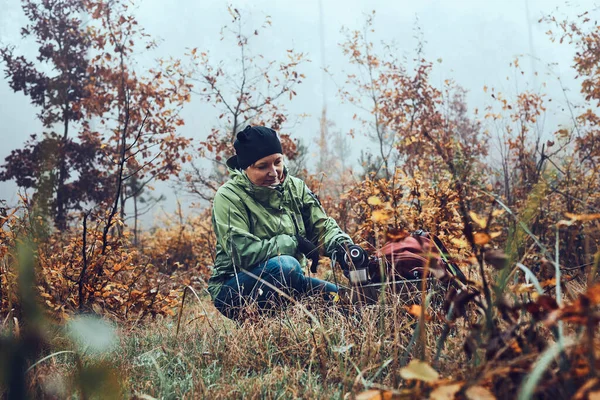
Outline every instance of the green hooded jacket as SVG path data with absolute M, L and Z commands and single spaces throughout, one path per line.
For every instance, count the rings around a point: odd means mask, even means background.
M 296 234 L 303 236 L 318 246 L 325 255 L 330 256 L 337 246 L 343 243 L 352 243 L 350 237 L 342 231 L 334 220 L 326 215 L 319 201 L 302 180 L 289 175 L 285 169 L 285 179 L 279 187 L 275 188 L 254 185 L 243 171 L 230 169 L 230 180 L 220 187 L 215 196 L 212 213 L 212 222 L 216 237 L 216 256 L 213 273 L 209 281 L 208 289 L 214 301 L 224 282 L 242 269 L 247 269 L 278 255 L 288 255 L 296 257 L 302 264 L 306 265 L 306 258 L 298 252 Z

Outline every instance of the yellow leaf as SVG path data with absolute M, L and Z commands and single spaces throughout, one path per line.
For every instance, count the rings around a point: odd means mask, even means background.
M 516 294 L 529 293 L 535 292 L 534 291 L 534 285 L 532 284 L 521 284 L 513 288 Z
M 374 206 L 381 205 L 382 203 L 381 199 L 379 197 L 375 196 L 370 196 L 367 201 L 368 204 Z
M 495 218 L 504 214 L 505 212 L 505 210 L 503 209 L 497 209 L 492 212 L 492 216 Z
M 391 217 L 391 215 L 389 211 L 385 210 L 374 210 L 372 214 L 372 220 L 377 223 L 387 222 Z
M 498 237 L 502 235 L 502 231 L 499 231 L 495 232 L 490 232 L 489 234 L 491 239 L 497 238 Z
M 482 246 L 488 243 L 491 239 L 490 235 L 484 232 L 478 232 L 474 234 L 474 240 L 475 244 Z
M 420 360 L 415 360 L 413 359 L 407 366 L 400 369 L 400 375 L 403 379 L 408 380 L 418 380 L 426 382 L 434 382 L 438 380 L 439 376 L 438 372 L 433 369 L 429 364 Z
M 430 400 L 454 400 L 456 393 L 462 388 L 462 383 L 456 383 L 448 385 L 440 386 L 438 387 L 430 393 Z
M 483 229 L 485 229 L 487 225 L 487 219 L 481 217 L 476 213 L 472 211 L 470 211 L 469 214 L 472 220 L 476 223 Z
M 330 292 L 330 295 L 332 299 L 333 303 L 338 303 L 340 299 L 340 298 L 337 292 Z

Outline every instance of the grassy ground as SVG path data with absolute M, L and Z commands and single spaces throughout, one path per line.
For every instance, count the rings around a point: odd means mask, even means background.
M 19 369 L 14 360 L 26 360 L 25 381 L 34 398 L 137 398 L 142 399 L 215 398 L 258 398 L 262 399 L 315 398 L 361 399 L 360 394 L 370 389 L 394 390 L 394 398 L 453 398 L 457 390 L 465 390 L 457 398 L 476 398 L 493 392 L 497 398 L 514 398 L 545 350 L 554 346 L 554 337 L 549 328 L 535 322 L 522 312 L 518 323 L 504 324 L 498 318 L 494 337 L 485 329 L 483 315 L 476 307 L 467 311 L 469 323 L 457 319 L 446 332 L 443 292 L 438 286 L 428 290 L 426 313 L 421 314 L 421 293 L 417 290 L 407 295 L 387 297 L 385 303 L 355 308 L 343 306 L 344 300 L 332 308 L 308 299 L 268 316 L 253 315 L 242 324 L 221 317 L 207 296 L 198 297 L 188 294 L 181 317 L 159 317 L 134 324 L 115 323 L 93 316 L 74 316 L 65 323 L 40 325 L 38 338 L 32 338 L 16 319 L 5 317 L 2 328 L 0 367 L 6 385 L 10 384 L 7 373 Z M 599 354 L 591 360 L 600 360 L 600 345 L 583 342 L 582 331 L 565 326 L 564 334 L 581 344 L 562 361 L 548 365 L 542 380 L 544 395 L 553 398 L 570 398 L 593 370 L 585 366 L 591 348 L 596 348 Z M 430 374 L 427 370 L 415 371 L 426 378 L 409 379 L 406 374 L 407 364 L 420 358 L 435 369 L 432 384 L 423 383 Z M 574 298 L 583 292 L 583 286 L 568 284 L 566 298 Z M 391 392 L 381 398 L 377 392 L 368 399 L 392 398 Z M 33 355 L 25 350 L 33 344 L 39 348 Z M 424 335 L 420 329 L 419 319 L 422 314 L 425 324 Z M 484 392 L 468 397 L 468 390 Z
M 373 387 L 401 387 L 402 381 L 398 370 L 420 353 L 432 362 L 442 326 L 435 318 L 427 324 L 425 341 L 419 341 L 415 330 L 417 318 L 409 313 L 402 298 L 383 307 L 377 305 L 355 310 L 324 309 L 314 304 L 296 304 L 276 315 L 255 318 L 252 322 L 238 324 L 223 318 L 206 298 L 188 297 L 178 333 L 177 318 L 161 318 L 135 326 L 120 326 L 113 332 L 116 340 L 95 353 L 91 352 L 89 342 L 82 348 L 58 334 L 53 340 L 52 351 L 71 350 L 75 352 L 56 355 L 34 366 L 36 392 L 39 396 L 62 398 L 71 396 L 92 397 L 109 393 L 122 397 L 159 398 L 343 398 Z M 442 356 L 435 367 L 447 376 L 457 371 L 456 365 L 466 365 L 459 333 L 447 339 Z M 86 337 L 93 341 L 94 331 Z

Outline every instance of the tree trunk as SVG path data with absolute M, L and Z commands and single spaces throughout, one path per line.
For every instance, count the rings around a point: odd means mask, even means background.
M 133 197 L 134 211 L 134 236 L 133 243 L 134 241 L 134 246 L 137 246 L 139 238 L 138 237 L 138 197 L 136 193 Z
M 59 158 L 57 186 L 56 189 L 56 205 L 55 226 L 61 231 L 67 228 L 66 216 L 67 210 L 66 204 L 68 200 L 65 194 L 65 182 L 67 178 L 66 155 L 66 146 L 69 129 L 69 119 L 68 115 L 69 105 L 66 101 L 63 108 L 63 116 L 64 132 L 57 151 Z

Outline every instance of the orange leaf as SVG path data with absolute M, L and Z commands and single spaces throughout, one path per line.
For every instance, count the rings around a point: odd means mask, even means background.
M 475 244 L 482 246 L 488 243 L 491 239 L 490 235 L 484 232 L 479 232 L 474 234 L 474 240 Z
M 554 278 L 550 278 L 552 279 L 543 280 L 545 281 L 540 282 L 540 286 L 543 288 L 545 288 L 551 286 L 556 286 L 556 279 Z
M 422 313 L 422 308 L 421 306 L 416 304 L 412 304 L 411 306 L 405 306 L 405 308 L 409 314 L 417 318 L 420 318 Z M 431 318 L 426 312 L 425 315 L 426 320 L 431 320 Z
M 596 284 L 587 290 L 586 295 L 589 299 L 594 305 L 600 303 L 600 284 Z
M 600 213 L 588 214 L 578 214 L 580 215 L 569 213 L 565 213 L 565 216 L 570 219 L 574 221 L 580 221 L 584 222 L 593 220 L 600 219 Z
M 369 390 L 359 393 L 355 398 L 357 400 L 389 400 L 393 398 L 393 394 L 391 391 L 381 390 L 377 390 L 373 389 Z
M 591 400 L 600 400 L 600 391 L 596 391 L 594 392 L 590 392 L 588 396 L 588 399 Z
M 387 239 L 390 241 L 398 241 L 403 239 L 409 236 L 409 233 L 406 231 L 398 229 L 391 229 L 386 232 Z

